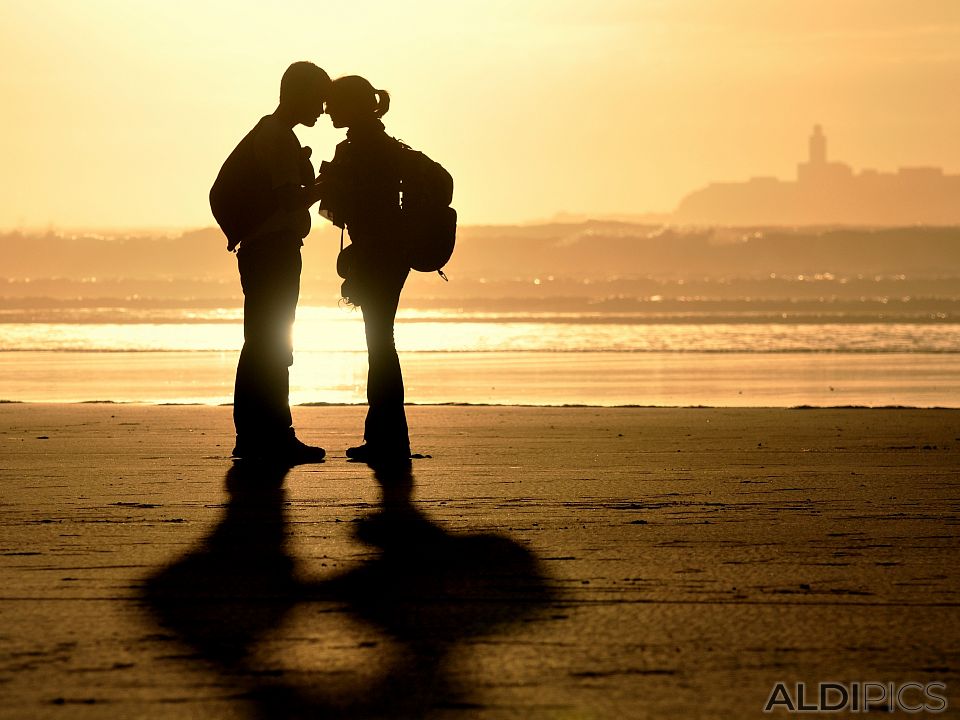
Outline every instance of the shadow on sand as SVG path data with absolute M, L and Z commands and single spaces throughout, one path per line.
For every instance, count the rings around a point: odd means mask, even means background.
M 234 465 L 225 476 L 229 499 L 223 519 L 195 549 L 146 580 L 142 597 L 157 623 L 171 631 L 230 682 L 239 684 L 258 718 L 425 717 L 453 709 L 476 707 L 472 691 L 450 668 L 465 639 L 494 634 L 509 636 L 511 627 L 538 617 L 552 600 L 536 556 L 509 538 L 492 534 L 458 535 L 446 532 L 411 505 L 413 479 L 409 465 L 374 470 L 384 498 L 378 512 L 357 522 L 357 539 L 373 548 L 370 559 L 344 572 L 320 578 L 300 578 L 287 546 L 284 480 L 286 469 L 239 465 Z M 326 613 L 341 613 L 385 637 L 391 651 L 360 684 L 319 667 L 298 668 L 296 674 L 277 671 L 258 657 L 258 645 L 296 606 L 306 603 Z

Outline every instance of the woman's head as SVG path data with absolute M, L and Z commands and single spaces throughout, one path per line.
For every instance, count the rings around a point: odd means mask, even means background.
M 377 90 L 364 78 L 355 75 L 341 77 L 333 81 L 327 101 L 326 108 L 334 127 L 350 127 L 374 119 L 379 119 L 388 111 L 390 103 L 389 94 L 383 90 Z

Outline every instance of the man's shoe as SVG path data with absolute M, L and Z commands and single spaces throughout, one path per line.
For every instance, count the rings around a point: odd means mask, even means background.
M 318 463 L 323 462 L 326 453 L 322 447 L 307 445 L 294 436 L 282 449 L 281 456 L 292 465 Z
M 310 446 L 294 437 L 277 444 L 264 444 L 238 443 L 233 450 L 232 457 L 235 460 L 251 461 L 261 463 L 280 464 L 288 466 L 322 462 L 325 456 L 325 451 L 322 447 Z

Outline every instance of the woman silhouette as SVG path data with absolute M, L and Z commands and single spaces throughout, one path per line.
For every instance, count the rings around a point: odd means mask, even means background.
M 366 462 L 405 460 L 410 456 L 408 429 L 404 408 L 404 390 L 401 369 L 394 341 L 394 325 L 400 294 L 410 270 L 397 234 L 400 217 L 401 145 L 386 133 L 380 118 L 389 110 L 390 98 L 386 91 L 375 89 L 365 78 L 346 75 L 334 81 L 325 107 L 335 128 L 348 128 L 347 139 L 338 145 L 332 162 L 321 165 L 321 181 L 324 187 L 321 211 L 337 225 L 347 229 L 351 242 L 338 259 L 338 271 L 344 279 L 342 294 L 347 301 L 362 308 L 368 354 L 367 400 L 368 406 L 362 445 L 346 449 L 347 457 Z

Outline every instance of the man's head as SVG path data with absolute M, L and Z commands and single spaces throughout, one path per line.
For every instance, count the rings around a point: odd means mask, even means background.
M 280 104 L 298 124 L 313 126 L 323 111 L 324 103 L 329 92 L 331 81 L 326 72 L 311 62 L 299 61 L 289 66 L 282 76 L 280 91 Z

